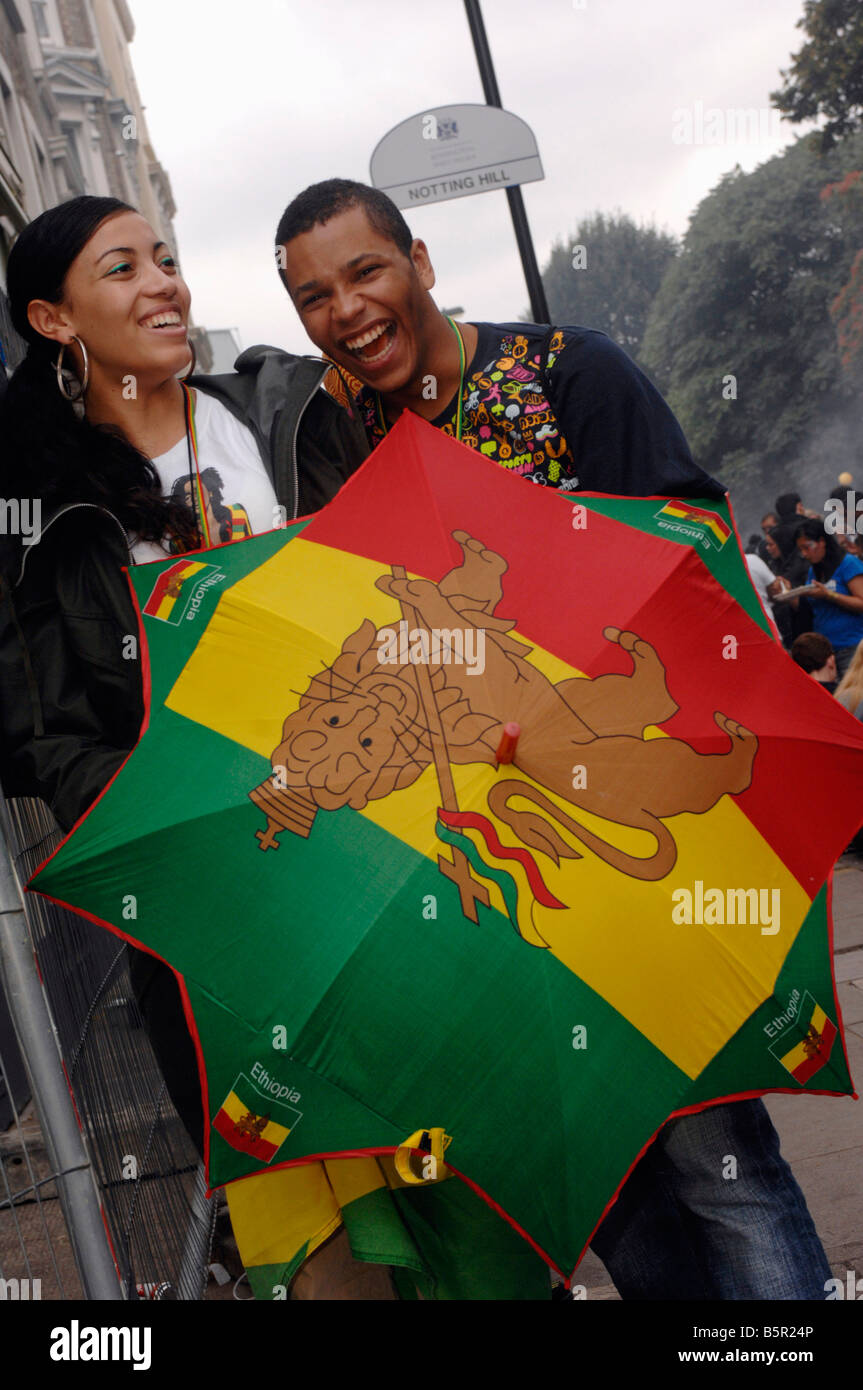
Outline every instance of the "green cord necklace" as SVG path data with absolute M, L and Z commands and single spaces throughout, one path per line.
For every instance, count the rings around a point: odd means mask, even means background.
M 460 442 L 462 433 L 462 417 L 464 384 L 466 369 L 466 358 L 464 342 L 460 329 L 451 317 L 445 316 L 458 339 L 459 351 L 460 377 L 459 381 L 457 414 L 456 439 Z M 384 414 L 380 394 L 376 392 L 376 397 L 378 420 L 385 436 L 388 432 L 388 427 Z

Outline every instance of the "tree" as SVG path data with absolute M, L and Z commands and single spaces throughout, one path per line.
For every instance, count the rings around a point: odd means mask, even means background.
M 848 172 L 863 167 L 863 135 L 853 135 L 822 157 L 804 139 L 749 174 L 733 169 L 695 210 L 678 257 L 671 263 L 653 306 L 642 346 L 643 363 L 666 394 L 680 420 L 698 462 L 735 489 L 765 502 L 791 487 L 816 489 L 824 497 L 842 468 L 859 473 L 863 416 L 859 391 L 844 373 L 831 308 L 852 280 L 852 269 L 863 238 L 863 207 L 859 198 L 821 195 L 832 179 L 843 184 Z
M 847 380 L 856 383 L 858 390 L 863 384 L 863 248 L 857 252 L 851 267 L 850 276 L 830 305 L 830 314 L 836 329 L 841 368 Z M 856 220 L 863 230 L 863 170 L 851 170 L 840 182 L 827 184 L 820 192 L 821 201 L 826 203 L 832 199 L 842 199 L 841 211 L 848 223 Z
M 806 0 L 803 16 L 796 25 L 810 37 L 798 53 L 792 56 L 791 69 L 781 72 L 785 86 L 771 94 L 771 101 L 793 124 L 825 116 L 827 120 L 820 133 L 821 151 L 831 148 L 837 139 L 861 128 L 863 121 L 863 6 L 859 0 Z
M 603 331 L 637 360 L 648 314 L 668 265 L 677 251 L 675 238 L 650 226 L 640 226 L 624 214 L 609 216 L 597 213 L 581 221 L 571 239 L 554 243 L 543 277 L 551 318 L 556 324 L 577 324 Z

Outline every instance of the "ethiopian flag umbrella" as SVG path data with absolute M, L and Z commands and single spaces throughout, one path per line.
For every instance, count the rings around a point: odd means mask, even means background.
M 199 1051 L 211 1186 L 320 1158 L 400 1155 L 401 1181 L 428 1186 L 453 1173 L 475 1188 L 561 1271 L 570 1272 L 630 1167 L 671 1113 L 765 1090 L 852 1092 L 831 968 L 828 884 L 831 866 L 859 825 L 863 729 L 776 646 L 748 579 L 724 503 L 554 494 L 518 479 L 408 414 L 324 511 L 276 532 L 130 573 L 140 612 L 148 713 L 140 742 L 112 783 L 31 885 L 160 955 L 179 973 Z

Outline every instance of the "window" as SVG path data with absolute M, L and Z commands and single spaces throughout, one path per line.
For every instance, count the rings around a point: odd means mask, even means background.
M 41 38 L 50 38 L 50 32 L 46 13 L 47 9 L 47 0 L 31 0 L 31 9 L 34 23 L 37 35 Z
M 78 127 L 71 123 L 61 122 L 61 129 L 66 138 L 67 144 L 67 156 L 66 160 L 67 180 L 73 195 L 82 194 L 86 191 L 86 183 L 81 162 L 78 141 Z

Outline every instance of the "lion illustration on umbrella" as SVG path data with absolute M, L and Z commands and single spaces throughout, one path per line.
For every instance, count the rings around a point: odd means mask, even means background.
M 489 807 L 525 844 L 552 856 L 582 857 L 554 828 L 554 822 L 613 868 L 636 879 L 657 880 L 669 874 L 678 855 L 674 838 L 664 820 L 684 813 L 707 813 L 725 794 L 736 795 L 750 786 L 757 736 L 724 713 L 716 712 L 713 719 L 728 739 L 727 752 L 702 754 L 675 737 L 645 738 L 645 730 L 670 718 L 678 709 L 667 688 L 665 668 L 653 647 L 634 633 L 609 626 L 603 636 L 630 655 L 632 672 L 554 682 L 529 660 L 532 648 L 510 634 L 517 621 L 497 615 L 507 561 L 461 530 L 454 532 L 463 560 L 438 582 L 407 576 L 399 566 L 376 580 L 376 587 L 398 601 L 415 645 L 428 659 L 391 658 L 391 630 L 379 630 L 369 618 L 346 639 L 337 659 L 311 679 L 296 708 L 284 721 L 281 740 L 272 755 L 273 775 L 249 794 L 267 817 L 267 830 L 257 832 L 262 849 L 278 847 L 278 834 L 286 830 L 308 836 L 317 812 L 347 807 L 359 810 L 412 784 L 433 764 L 438 771 L 443 809 L 456 809 L 450 764 L 485 763 L 496 768 L 504 725 L 515 721 L 520 728 L 511 766 L 531 781 L 509 777 L 494 784 L 488 795 Z M 657 847 L 647 858 L 627 853 L 582 824 L 558 802 L 614 823 L 653 834 Z M 461 633 L 465 650 L 483 650 L 482 670 L 453 659 L 452 638 Z M 515 811 L 509 803 L 516 796 L 537 806 L 537 811 Z M 476 921 L 475 910 L 462 892 L 465 913 Z M 438 862 L 452 878 L 452 862 Z

